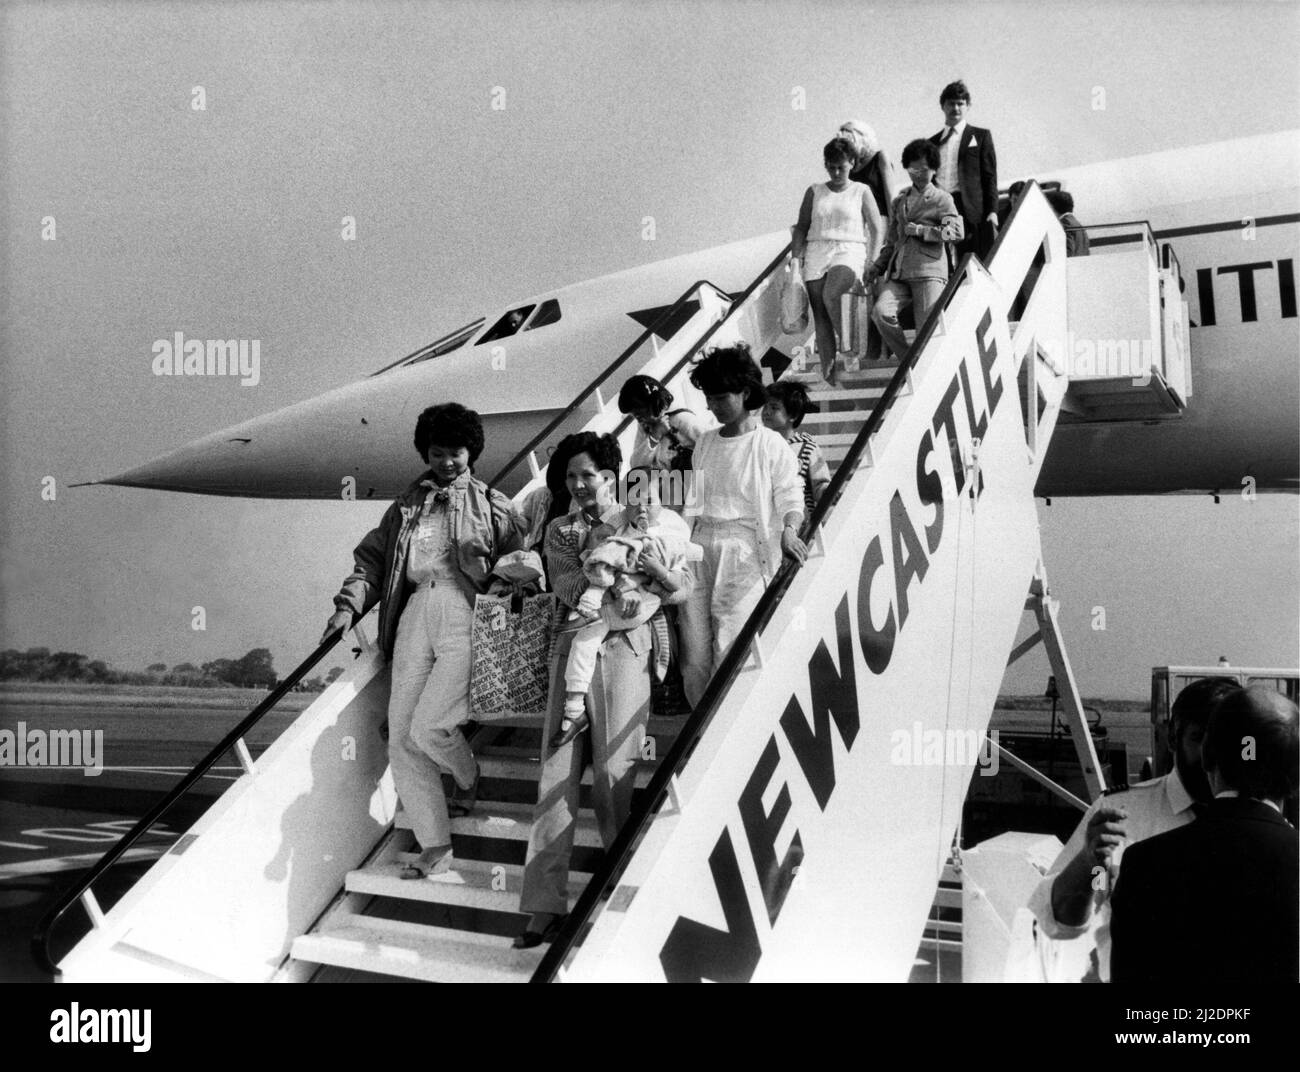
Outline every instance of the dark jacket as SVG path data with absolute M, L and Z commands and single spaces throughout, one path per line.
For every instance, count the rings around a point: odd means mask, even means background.
M 1090 242 L 1086 230 L 1073 214 L 1065 213 L 1059 216 L 1059 221 L 1066 233 L 1066 257 L 1085 256 L 1090 255 Z
M 428 489 L 422 482 L 432 477 L 427 471 L 390 505 L 377 527 L 369 532 L 354 549 L 354 568 L 333 600 L 337 608 L 361 616 L 382 599 L 377 642 L 387 658 L 391 659 L 401 612 L 412 590 L 406 578 L 406 560 L 409 543 Z M 527 524 L 506 497 L 475 478 L 468 479 L 463 496 L 452 495 L 452 536 L 457 549 L 459 572 L 463 589 L 469 594 L 486 592 L 492 568 L 501 555 L 523 548 Z
M 872 191 L 882 222 L 887 222 L 890 206 L 890 192 L 888 182 L 885 156 L 882 150 L 875 153 L 867 163 L 850 174 L 850 180 L 867 185 Z
M 1258 801 L 1238 798 L 1216 798 L 1196 821 L 1126 848 L 1111 904 L 1112 980 L 1117 983 L 1296 983 L 1299 969 L 1297 949 L 1299 940 L 1298 834 L 1273 807 Z
M 980 223 L 997 210 L 998 202 L 997 164 L 993 140 L 989 130 L 967 124 L 962 134 L 957 158 L 958 190 L 961 196 L 961 209 L 968 236 L 976 234 Z M 928 139 L 937 146 L 943 136 L 941 131 Z

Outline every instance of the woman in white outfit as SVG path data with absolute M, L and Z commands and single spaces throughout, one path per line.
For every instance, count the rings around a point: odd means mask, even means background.
M 500 556 L 522 548 L 526 524 L 506 497 L 473 476 L 471 467 L 485 447 L 480 415 L 454 402 L 424 409 L 416 423 L 415 448 L 429 467 L 388 509 L 378 525 L 354 549 L 354 568 L 334 600 L 336 610 L 328 622 L 322 640 L 347 627 L 381 600 L 378 644 L 392 664 L 388 710 L 389 756 L 394 783 L 422 852 L 400 871 L 403 878 L 420 879 L 451 867 L 451 812 L 443 787 L 442 774 L 449 773 L 463 796 L 451 804 L 460 815 L 472 808 L 479 783 L 479 767 L 461 726 L 470 719 L 471 639 L 476 595 L 493 589 L 492 569 Z
M 693 461 L 696 483 L 695 516 L 692 540 L 703 548 L 704 559 L 696 565 L 696 586 L 679 613 L 683 682 L 688 702 L 697 705 L 713 673 L 776 573 L 783 553 L 802 563 L 808 551 L 798 534 L 804 520 L 802 484 L 795 458 L 782 436 L 761 424 L 759 415 L 765 400 L 762 376 L 745 343 L 709 351 L 691 373 L 691 382 L 705 394 L 707 405 L 722 427 L 703 432 L 696 442 Z
M 872 262 L 881 240 L 881 219 L 871 188 L 848 178 L 859 157 L 853 142 L 837 137 L 824 147 L 824 160 L 829 182 L 810 186 L 804 196 L 797 223 L 793 229 L 792 256 L 801 261 L 815 327 L 817 348 L 823 377 L 833 386 L 837 378 L 836 355 L 840 348 L 837 329 L 841 297 L 862 281 L 866 265 Z

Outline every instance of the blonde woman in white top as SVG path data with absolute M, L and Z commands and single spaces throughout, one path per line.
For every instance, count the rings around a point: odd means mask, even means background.
M 782 436 L 761 424 L 759 415 L 765 399 L 762 376 L 745 344 L 711 350 L 691 373 L 691 382 L 705 394 L 707 405 L 722 427 L 703 432 L 694 446 L 694 495 L 686 513 L 694 516 L 692 540 L 703 548 L 692 594 L 679 608 L 678 622 L 684 690 L 691 706 L 697 705 L 711 677 L 780 566 L 783 553 L 802 564 L 808 551 L 798 534 L 804 520 L 803 491 L 796 460 Z
M 823 377 L 833 386 L 837 378 L 836 354 L 840 348 L 837 327 L 841 297 L 862 281 L 866 266 L 873 260 L 882 236 L 881 218 L 871 188 L 848 178 L 858 159 L 855 144 L 839 136 L 826 145 L 823 157 L 830 181 L 807 188 L 793 232 L 792 257 L 801 261 L 815 326 L 817 349 Z

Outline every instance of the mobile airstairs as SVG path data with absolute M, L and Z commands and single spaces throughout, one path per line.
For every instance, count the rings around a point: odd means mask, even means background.
M 386 669 L 359 625 L 359 658 L 258 758 L 242 744 L 248 726 L 338 641 L 328 642 L 212 753 L 232 748 L 246 771 L 110 910 L 102 911 L 90 886 L 133 840 L 125 840 L 46 916 L 33 945 L 50 967 L 50 929 L 80 899 L 93 926 L 57 967 L 64 980 L 305 980 L 385 975 L 427 980 L 906 980 L 946 863 L 1006 664 L 1042 637 L 1064 692 L 1090 793 L 1103 788 L 1045 581 L 1034 501 L 1035 480 L 1062 412 L 1081 420 L 1103 398 L 1103 419 L 1176 417 L 1188 396 L 1186 313 L 1167 246 L 1163 264 L 1145 224 L 1085 265 L 1066 261 L 1063 232 L 1036 185 L 1020 196 L 987 267 L 970 257 L 959 268 L 901 364 L 889 362 L 812 393 L 825 404 L 808 422 L 830 458 L 835 478 L 811 519 L 810 558 L 801 568 L 783 567 L 690 717 L 652 716 L 631 820 L 602 853 L 589 810 L 577 818 L 569 921 L 553 946 L 516 952 L 519 886 L 536 783 L 540 719 L 490 725 L 475 740 L 485 776 L 476 812 L 453 823 L 456 867 L 437 881 L 401 881 L 396 873 L 412 844 L 385 768 Z M 809 339 L 783 335 L 776 320 L 784 251 L 737 297 L 698 282 L 660 320 L 696 310 L 667 340 L 650 329 L 517 458 L 539 481 L 544 448 L 579 428 L 617 432 L 627 448 L 634 430 L 612 404 L 625 377 L 641 371 L 667 381 L 680 403 L 705 410 L 685 372 L 700 348 L 745 339 L 770 375 L 805 376 Z M 1103 327 L 1108 306 L 1112 317 L 1141 318 L 1152 340 L 1138 367 L 1099 369 L 1076 361 L 1077 324 Z M 1111 280 L 1107 262 L 1142 285 L 1071 289 L 1078 270 Z M 1018 645 L 1017 630 L 1028 609 L 1039 631 Z

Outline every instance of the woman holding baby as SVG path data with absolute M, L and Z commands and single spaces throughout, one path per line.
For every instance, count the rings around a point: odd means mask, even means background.
M 630 812 L 636 761 L 640 755 L 649 714 L 651 674 L 666 655 L 656 637 L 664 637 L 661 613 L 642 621 L 640 592 L 652 592 L 661 603 L 676 603 L 690 594 L 689 570 L 672 571 L 652 541 L 642 549 L 635 564 L 642 579 L 637 591 L 608 589 L 600 603 L 626 612 L 631 628 L 609 626 L 597 650 L 583 711 L 570 701 L 570 719 L 564 721 L 570 651 L 579 630 L 591 620 L 576 611 L 592 584 L 583 562 L 602 543 L 641 524 L 641 532 L 672 513 L 658 510 L 657 503 L 629 502 L 625 509 L 617 500 L 622 454 L 614 437 L 586 432 L 564 438 L 555 450 L 571 500 L 569 513 L 550 522 L 544 542 L 551 585 L 563 606 L 551 657 L 551 689 L 543 731 L 538 803 L 531 828 L 520 908 L 531 916 L 527 929 L 515 941 L 515 948 L 529 948 L 554 938 L 568 909 L 569 864 L 577 821 L 581 775 L 589 761 L 593 768 L 592 802 L 603 846 L 610 847 Z M 674 514 L 668 524 L 685 524 Z

